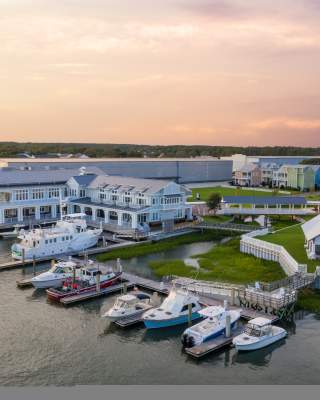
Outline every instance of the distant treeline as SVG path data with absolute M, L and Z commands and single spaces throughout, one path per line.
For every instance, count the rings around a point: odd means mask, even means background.
M 300 162 L 300 164 L 315 165 L 320 165 L 320 159 L 318 158 L 314 158 L 310 159 L 306 159 Z
M 227 156 L 234 154 L 258 155 L 283 156 L 320 155 L 320 148 L 284 147 L 279 146 L 275 147 L 243 147 L 221 146 L 200 146 L 196 145 L 192 146 L 179 145 L 165 146 L 161 146 L 125 144 L 93 144 L 71 143 L 30 143 L 0 142 L 0 157 L 14 157 L 22 153 L 27 153 L 36 156 L 42 156 L 55 155 L 56 153 L 69 154 L 84 154 L 90 157 L 187 157 L 212 156 L 216 157 Z

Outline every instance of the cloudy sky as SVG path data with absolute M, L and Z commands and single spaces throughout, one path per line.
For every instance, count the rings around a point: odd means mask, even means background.
M 320 0 L 0 0 L 0 140 L 174 144 L 242 145 L 320 145 Z

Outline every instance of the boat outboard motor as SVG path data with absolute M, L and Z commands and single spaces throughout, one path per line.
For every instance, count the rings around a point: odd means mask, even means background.
M 190 335 L 186 334 L 187 333 L 183 334 L 181 339 L 183 347 L 188 348 L 194 347 L 195 345 L 195 341 L 193 336 L 188 336 Z

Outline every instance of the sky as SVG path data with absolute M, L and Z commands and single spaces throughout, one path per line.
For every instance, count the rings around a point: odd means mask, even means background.
M 210 145 L 271 145 L 320 146 L 320 0 L 51 0 L 0 0 L 0 141 L 71 142 Z

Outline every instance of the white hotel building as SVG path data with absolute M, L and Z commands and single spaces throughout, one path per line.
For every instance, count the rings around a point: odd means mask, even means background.
M 116 232 L 125 229 L 135 230 L 145 228 L 153 224 L 160 224 L 164 221 L 192 219 L 192 209 L 185 200 L 190 191 L 183 186 L 170 181 L 133 178 L 105 175 L 99 168 L 89 167 L 84 171 L 69 169 L 54 169 L 31 171 L 12 170 L 0 169 L 0 230 L 17 223 L 26 224 L 41 222 L 48 222 L 59 219 L 61 199 L 67 207 L 68 212 L 82 212 L 88 215 L 88 222 L 103 224 L 104 229 Z

